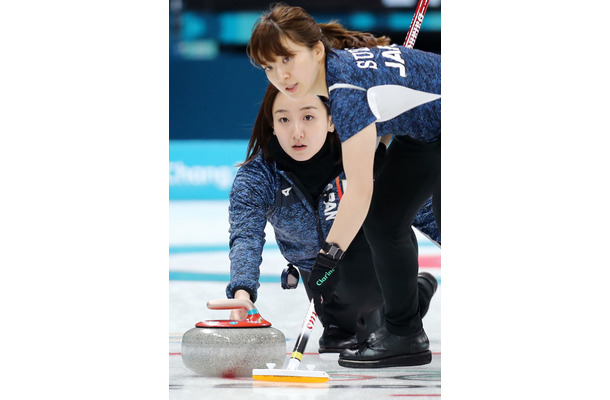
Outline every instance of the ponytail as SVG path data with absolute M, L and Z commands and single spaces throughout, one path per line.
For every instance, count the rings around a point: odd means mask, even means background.
M 333 21 L 326 23 L 318 23 L 324 37 L 322 41 L 327 49 L 340 49 L 349 48 L 372 47 L 380 45 L 389 45 L 391 42 L 390 38 L 386 36 L 376 37 L 370 33 L 346 30 L 340 23 Z

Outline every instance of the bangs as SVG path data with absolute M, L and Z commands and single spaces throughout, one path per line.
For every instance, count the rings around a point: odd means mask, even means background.
M 252 63 L 259 66 L 267 65 L 272 62 L 278 56 L 282 57 L 295 56 L 285 46 L 287 36 L 276 24 L 268 20 L 260 22 L 255 28 L 247 47 L 247 53 Z

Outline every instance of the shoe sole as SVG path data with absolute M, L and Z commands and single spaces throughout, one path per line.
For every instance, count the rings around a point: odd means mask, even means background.
M 357 342 L 356 344 L 355 344 L 351 346 L 334 348 L 330 347 L 323 347 L 325 348 L 320 347 L 317 352 L 321 354 L 324 353 L 340 353 L 344 350 L 348 349 L 352 349 L 358 346 Z
M 428 350 L 423 352 L 409 355 L 396 356 L 375 360 L 351 360 L 338 358 L 338 362 L 340 366 L 352 368 L 384 368 L 388 367 L 411 366 L 423 365 L 431 363 L 432 357 L 431 351 Z
M 317 351 L 321 354 L 326 353 L 340 353 L 346 348 L 325 348 L 323 349 L 321 348 Z

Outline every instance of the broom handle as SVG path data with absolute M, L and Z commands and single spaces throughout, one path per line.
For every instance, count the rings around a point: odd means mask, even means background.
M 309 337 L 315 325 L 317 314 L 316 314 L 313 300 L 311 300 L 308 310 L 299 335 L 296 342 L 292 353 L 287 365 L 286 369 L 291 370 L 296 370 L 301 362 Z
M 419 33 L 424 16 L 428 7 L 429 0 L 419 0 L 405 40 L 404 45 L 406 47 L 412 49 L 418 34 Z

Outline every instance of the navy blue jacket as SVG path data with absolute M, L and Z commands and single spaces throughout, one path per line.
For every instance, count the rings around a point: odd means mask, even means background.
M 252 300 L 256 302 L 265 236 L 265 228 L 268 221 L 272 225 L 280 251 L 286 260 L 300 269 L 310 271 L 315 261 L 316 257 L 333 223 L 339 202 L 339 194 L 336 181 L 342 182 L 345 177 L 343 173 L 337 179 L 329 183 L 318 201 L 318 205 L 315 210 L 301 190 L 290 177 L 290 173 L 277 169 L 275 162 L 267 163 L 260 154 L 250 162 L 239 168 L 230 193 L 229 217 L 230 227 L 230 272 L 231 280 L 226 289 L 227 298 L 233 298 L 236 290 L 241 289 L 247 290 L 251 294 Z M 440 244 L 440 236 L 433 217 L 430 199 L 419 212 L 413 225 L 432 240 Z M 339 189 L 343 192 L 343 182 Z
M 334 50 L 328 53 L 326 61 L 326 82 L 329 90 L 331 115 L 337 132 L 343 142 L 375 121 L 378 136 L 389 134 L 397 136 L 405 135 L 420 141 L 429 142 L 439 139 L 441 135 L 441 55 L 395 45 L 356 49 Z

